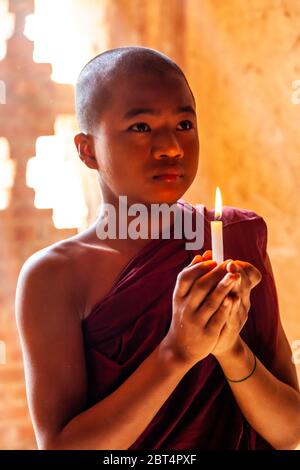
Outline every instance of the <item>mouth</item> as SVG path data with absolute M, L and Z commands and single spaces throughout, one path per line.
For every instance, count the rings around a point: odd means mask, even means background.
M 183 177 L 183 175 L 169 174 L 160 174 L 162 175 L 157 175 L 153 177 L 154 180 L 164 182 L 175 182 L 180 181 Z
M 177 167 L 171 167 L 163 169 L 162 170 L 159 174 L 153 176 L 153 179 L 157 181 L 170 182 L 175 182 L 180 181 L 183 177 L 183 171 L 181 168 Z

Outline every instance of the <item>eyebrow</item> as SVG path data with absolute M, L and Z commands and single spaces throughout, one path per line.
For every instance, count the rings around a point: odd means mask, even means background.
M 158 115 L 162 114 L 158 111 L 152 108 L 133 108 L 125 113 L 124 118 L 125 119 L 130 119 L 137 116 L 141 114 Z M 196 113 L 193 107 L 189 105 L 185 106 L 182 106 L 177 108 L 174 113 L 175 114 L 189 113 L 194 115 L 196 117 Z

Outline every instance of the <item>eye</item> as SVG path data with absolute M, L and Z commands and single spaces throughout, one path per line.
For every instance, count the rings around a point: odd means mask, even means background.
M 145 127 L 148 127 L 150 130 L 150 128 L 146 123 L 140 122 L 142 123 L 137 123 L 131 126 L 130 126 L 129 130 L 134 130 L 134 131 L 136 132 L 143 133 L 148 131 L 145 131 Z M 135 131 L 134 128 L 134 127 L 139 128 L 139 130 Z
M 189 120 L 184 120 L 180 122 L 180 125 L 182 125 L 182 123 L 186 123 L 184 124 L 188 123 L 188 128 L 182 129 L 180 130 L 190 130 L 194 128 L 193 123 Z

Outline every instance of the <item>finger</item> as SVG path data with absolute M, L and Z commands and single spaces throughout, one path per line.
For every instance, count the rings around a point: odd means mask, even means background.
M 236 281 L 230 293 L 231 296 L 235 296 L 240 293 L 243 288 L 245 289 L 246 288 L 247 290 L 247 285 L 243 284 L 243 278 L 247 284 L 249 281 L 246 275 L 241 270 L 238 272 L 233 271 L 228 271 L 232 274 L 235 274 L 236 278 Z
M 242 299 L 240 298 L 234 298 L 233 301 L 232 308 L 227 323 L 227 327 L 237 334 L 239 334 L 242 329 L 247 321 L 248 319 L 248 311 L 243 308 L 242 303 Z
M 210 250 L 206 250 L 201 256 L 200 254 L 195 256 L 190 264 L 196 264 L 194 263 L 210 260 L 212 259 L 212 251 Z
M 248 277 L 252 285 L 252 289 L 254 287 L 261 281 L 262 277 L 261 272 L 252 264 L 244 261 L 236 260 L 233 262 L 240 267 L 238 268 L 242 268 L 244 272 Z
M 250 280 L 251 284 L 252 284 L 252 288 L 254 287 L 261 282 L 262 277 L 261 273 L 256 267 L 249 263 L 247 263 L 243 270 Z
M 200 255 L 196 255 L 193 259 L 191 263 L 188 265 L 190 266 L 192 265 L 203 261 L 203 257 Z
M 219 337 L 223 329 L 226 325 L 232 308 L 232 301 L 227 295 L 223 300 L 218 309 L 208 320 L 204 327 L 208 334 L 213 334 Z
M 214 269 L 216 265 L 216 262 L 209 260 L 211 261 L 206 261 L 193 264 L 195 265 L 190 265 L 185 268 L 178 274 L 177 278 L 174 292 L 175 296 L 184 297 L 188 293 L 190 289 L 193 284 L 194 280 L 206 274 L 210 271 Z
M 198 290 L 196 295 L 201 296 L 201 301 L 215 288 L 220 281 L 226 274 L 226 261 L 219 265 L 213 260 L 209 260 L 204 262 L 201 264 L 212 266 L 212 269 L 209 269 L 207 273 L 202 273 L 202 275 L 197 275 L 196 271 L 192 273 L 189 279 L 190 283 L 189 290 L 185 293 L 188 294 L 194 289 Z M 205 292 L 202 294 L 203 290 Z
M 240 268 L 240 266 L 238 264 L 231 260 L 230 259 L 226 266 L 227 271 L 233 273 L 239 272 Z
M 239 265 L 232 260 L 228 260 L 226 267 L 227 272 L 232 273 L 237 273 L 241 274 L 241 269 Z M 235 284 L 232 290 L 229 295 L 232 296 L 236 295 L 239 291 L 241 286 L 241 279 L 239 279 Z
M 249 309 L 250 307 L 250 293 L 253 286 L 249 278 L 242 268 L 240 268 L 239 274 L 235 274 L 240 277 L 234 285 L 230 293 L 229 292 L 229 296 L 236 297 L 240 297 L 245 308 Z
M 227 327 L 229 328 L 238 329 L 238 333 L 240 330 L 236 327 L 240 325 L 241 321 L 239 314 L 240 309 L 241 305 L 241 298 L 238 296 L 233 296 L 235 297 L 231 297 L 232 303 L 231 309 L 227 323 Z
M 232 288 L 237 275 L 228 273 L 223 277 L 221 279 L 213 289 L 212 292 L 210 289 L 212 276 L 207 276 L 207 280 L 203 281 L 200 287 L 191 291 L 189 305 L 192 311 L 197 311 L 197 315 L 201 318 L 201 321 L 205 326 L 211 316 L 216 312 L 225 298 Z
M 200 263 L 196 263 L 193 265 L 189 265 L 180 272 L 177 277 L 176 288 L 176 295 L 183 297 L 189 294 L 196 281 L 196 283 L 206 276 L 212 271 L 212 277 L 208 279 L 208 284 L 205 288 L 205 297 L 217 284 L 224 276 L 226 273 L 226 261 L 219 265 L 213 260 L 208 260 Z M 199 287 L 197 283 L 195 288 L 201 287 L 202 281 Z
M 212 250 L 207 250 L 203 253 L 202 258 L 203 256 L 203 260 L 207 260 L 212 259 Z

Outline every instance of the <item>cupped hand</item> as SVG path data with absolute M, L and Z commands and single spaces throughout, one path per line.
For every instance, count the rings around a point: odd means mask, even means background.
M 232 351 L 237 342 L 240 338 L 240 333 L 248 318 L 248 314 L 250 309 L 250 295 L 253 288 L 260 282 L 262 277 L 260 271 L 253 265 L 247 262 L 236 260 L 234 261 L 229 261 L 226 266 L 228 273 L 234 273 L 239 275 L 227 297 L 230 303 L 230 314 L 221 332 L 217 343 L 212 353 L 216 358 L 221 357 L 221 355 Z
M 230 352 L 239 339 L 239 335 L 247 320 L 250 307 L 250 297 L 251 291 L 261 280 L 261 273 L 255 266 L 247 262 L 239 260 L 225 260 L 226 270 L 229 273 L 236 274 L 237 278 L 227 296 L 229 304 L 228 308 L 230 312 L 228 317 L 221 331 L 217 342 L 214 348 L 211 352 L 215 357 L 219 357 L 223 354 Z M 207 261 L 212 259 L 212 250 L 207 250 L 202 255 L 198 255 L 194 258 L 193 263 Z

